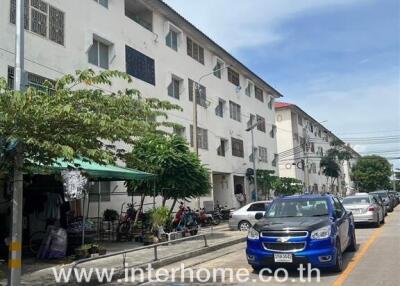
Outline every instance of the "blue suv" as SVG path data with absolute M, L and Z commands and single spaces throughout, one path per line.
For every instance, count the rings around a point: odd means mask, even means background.
M 248 232 L 246 253 L 248 262 L 256 272 L 265 267 L 310 263 L 313 267 L 324 268 L 330 268 L 339 272 L 343 270 L 343 251 L 356 251 L 356 241 L 354 221 L 352 213 L 345 210 L 338 198 L 331 195 L 298 195 L 278 198 L 274 200 L 265 214 L 256 213 L 257 222 Z

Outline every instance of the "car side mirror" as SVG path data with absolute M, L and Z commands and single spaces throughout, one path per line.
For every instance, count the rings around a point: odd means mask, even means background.
M 265 215 L 261 212 L 259 212 L 255 214 L 255 219 L 258 220 L 259 220 Z

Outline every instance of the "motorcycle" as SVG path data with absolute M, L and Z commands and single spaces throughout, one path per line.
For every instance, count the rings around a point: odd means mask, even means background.
M 202 208 L 199 213 L 199 222 L 201 226 L 219 225 L 220 221 L 218 216 L 214 216 L 214 214 L 206 213 L 205 209 L 203 208 Z
M 175 227 L 176 231 L 181 231 L 185 233 L 185 234 L 189 233 L 191 235 L 195 235 L 198 233 L 199 223 L 199 218 L 197 214 L 188 207 L 183 206 L 185 205 L 181 201 L 181 204 L 177 213 L 176 214 L 173 224 Z

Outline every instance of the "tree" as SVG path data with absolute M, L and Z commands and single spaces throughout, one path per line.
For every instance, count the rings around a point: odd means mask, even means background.
M 339 179 L 341 172 L 341 166 L 345 160 L 347 161 L 353 158 L 352 154 L 349 149 L 343 142 L 338 139 L 334 139 L 330 144 L 331 148 L 327 150 L 326 154 L 322 157 L 320 163 L 320 167 L 323 173 L 327 179 L 327 183 L 330 187 L 332 190 L 335 182 L 335 180 Z M 329 179 L 331 179 L 330 185 L 329 183 Z
M 380 189 L 385 189 L 390 187 L 391 166 L 387 159 L 377 155 L 370 155 L 368 156 L 364 156 L 359 159 L 352 169 L 352 178 L 358 188 L 363 191 L 368 192 L 374 191 Z
M 149 133 L 135 141 L 132 152 L 126 156 L 126 160 L 128 167 L 137 168 L 157 175 L 153 182 L 142 183 L 138 186 L 134 181 L 127 186 L 132 191 L 139 190 L 142 196 L 153 195 L 154 185 L 158 195 L 163 196 L 163 207 L 168 199 L 173 199 L 173 203 L 170 211 L 172 211 L 178 199 L 191 198 L 202 196 L 208 194 L 210 187 L 208 171 L 194 153 L 190 151 L 187 141 L 183 137 L 159 132 L 153 134 Z
M 275 190 L 275 195 L 293 195 L 297 193 L 301 193 L 302 189 L 302 182 L 299 180 L 293 178 L 285 177 L 279 177 L 274 181 L 273 186 Z
M 155 130 L 157 126 L 170 124 L 164 121 L 158 123 L 146 121 L 147 118 L 158 116 L 165 119 L 167 110 L 179 109 L 178 106 L 152 98 L 148 99 L 141 98 L 138 90 L 131 89 L 115 92 L 109 92 L 102 88 L 97 88 L 96 85 L 111 86 L 112 80 L 118 78 L 130 83 L 131 79 L 127 74 L 116 71 L 104 71 L 97 73 L 91 70 L 76 71 L 76 75 L 66 75 L 53 84 L 47 81 L 44 87 L 40 89 L 30 87 L 26 91 L 20 92 L 8 89 L 5 79 L 0 79 L 0 152 L 0 170 L 7 173 L 12 166 L 16 155 L 15 150 L 19 150 L 23 160 L 23 169 L 33 164 L 48 166 L 55 163 L 56 159 L 62 158 L 70 162 L 76 158 L 82 158 L 103 164 L 112 163 L 124 154 L 125 150 L 116 146 L 115 141 L 122 145 L 133 144 L 133 138 L 142 136 L 147 132 Z
M 258 189 L 261 189 L 262 193 L 263 194 L 265 199 L 269 199 L 270 197 L 270 190 L 274 188 L 274 183 L 277 179 L 278 177 L 272 175 L 276 172 L 272 170 L 266 170 L 258 169 L 257 172 L 257 183 Z

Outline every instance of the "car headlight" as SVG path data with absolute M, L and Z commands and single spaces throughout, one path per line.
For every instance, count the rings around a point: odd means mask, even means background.
M 259 239 L 259 232 L 253 228 L 251 227 L 248 231 L 248 239 L 257 240 Z
M 320 239 L 324 239 L 328 238 L 331 234 L 331 226 L 325 226 L 316 230 L 312 231 L 311 235 L 311 239 L 319 240 Z

